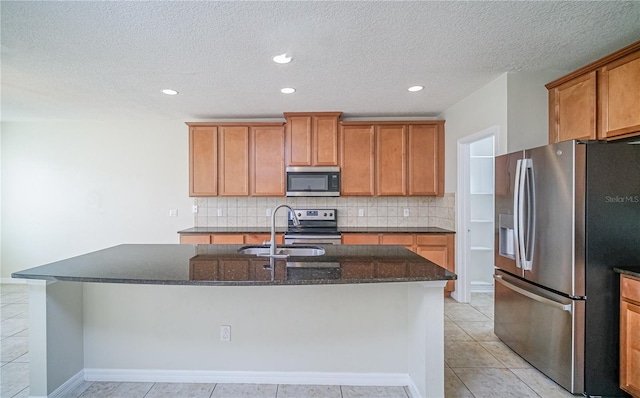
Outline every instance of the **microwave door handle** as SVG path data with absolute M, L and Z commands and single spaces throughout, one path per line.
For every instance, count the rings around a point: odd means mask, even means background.
M 535 193 L 535 184 L 533 163 L 532 159 L 525 159 L 523 162 L 523 169 L 522 174 L 524 178 L 523 187 L 526 187 L 527 210 L 526 215 L 526 220 L 527 224 L 525 229 L 524 225 L 521 226 L 522 235 L 522 249 L 523 253 L 522 260 L 522 266 L 524 270 L 532 270 L 533 256 L 535 240 L 535 216 L 536 212 Z
M 514 187 L 513 198 L 513 214 L 514 220 L 513 231 L 515 262 L 516 267 L 521 268 L 520 247 L 520 200 L 521 196 L 520 194 L 521 180 L 522 160 L 518 158 L 516 165 L 515 183 Z

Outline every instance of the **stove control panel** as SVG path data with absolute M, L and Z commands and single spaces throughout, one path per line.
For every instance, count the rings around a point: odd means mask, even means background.
M 337 209 L 293 209 L 296 215 L 300 221 L 306 220 L 329 221 L 335 221 L 337 218 Z

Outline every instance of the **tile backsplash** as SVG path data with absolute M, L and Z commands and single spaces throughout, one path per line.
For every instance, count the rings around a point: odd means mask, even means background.
M 195 216 L 195 227 L 270 227 L 270 214 L 272 209 L 283 203 L 295 208 L 336 208 L 338 212 L 338 227 L 378 226 L 399 227 L 437 227 L 455 230 L 455 193 L 448 193 L 443 197 L 340 197 L 336 198 L 256 197 L 225 197 L 195 198 L 193 203 L 198 205 L 198 212 Z M 280 209 L 276 219 L 276 225 L 283 228 L 286 224 L 285 209 Z M 403 216 L 406 208 L 410 212 L 408 217 Z M 359 216 L 360 209 L 365 214 Z

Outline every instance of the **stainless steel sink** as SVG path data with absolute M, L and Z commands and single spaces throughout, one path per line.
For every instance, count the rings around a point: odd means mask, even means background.
M 318 246 L 302 246 L 298 247 L 276 247 L 276 254 L 278 257 L 299 256 L 320 256 L 325 254 L 325 249 Z M 238 254 L 248 254 L 260 256 L 268 256 L 270 252 L 270 246 L 245 246 L 238 250 Z

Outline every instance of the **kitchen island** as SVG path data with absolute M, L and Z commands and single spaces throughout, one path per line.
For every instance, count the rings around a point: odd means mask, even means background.
M 455 279 L 456 275 L 399 246 L 324 246 L 324 256 L 294 256 L 277 260 L 237 253 L 242 245 L 121 245 L 16 273 L 12 277 L 29 279 L 30 297 L 30 372 L 31 396 L 59 396 L 83 380 L 179 382 L 210 382 L 372 385 L 408 385 L 414 397 L 444 396 L 444 323 L 442 291 L 447 280 Z M 224 324 L 231 327 L 230 341 L 221 341 L 220 329 Z

